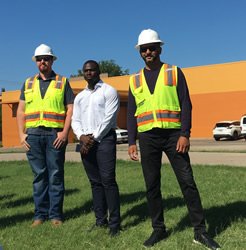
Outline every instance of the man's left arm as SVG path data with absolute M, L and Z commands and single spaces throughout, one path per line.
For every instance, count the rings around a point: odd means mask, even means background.
M 64 97 L 64 104 L 66 108 L 66 115 L 63 130 L 57 133 L 57 137 L 54 142 L 53 144 L 55 148 L 58 148 L 62 146 L 68 140 L 68 136 L 71 125 L 71 120 L 73 112 L 73 108 L 74 96 L 73 92 L 69 83 L 68 80 L 67 80 L 65 88 Z
M 115 128 L 117 118 L 117 114 L 119 109 L 119 96 L 117 90 L 113 88 L 108 88 L 105 92 L 105 112 L 104 110 L 105 115 L 104 119 L 98 127 L 98 128 L 93 135 L 94 139 L 99 142 L 110 130 L 110 129 Z
M 178 83 L 177 88 L 178 96 L 180 104 L 181 112 L 181 126 L 180 137 L 177 143 L 177 145 L 176 150 L 181 153 L 185 153 L 189 151 L 190 146 L 190 142 L 189 140 L 191 127 L 192 111 L 192 105 L 186 80 L 184 75 L 180 68 L 178 68 Z

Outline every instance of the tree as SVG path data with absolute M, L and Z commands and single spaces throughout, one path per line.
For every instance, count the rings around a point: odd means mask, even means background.
M 129 70 L 128 69 L 124 70 L 122 70 L 122 67 L 115 63 L 115 61 L 111 59 L 112 60 L 103 60 L 98 62 L 101 73 L 107 73 L 109 77 L 116 76 L 127 75 L 129 74 Z M 78 70 L 78 74 L 76 75 L 71 75 L 71 77 L 83 76 L 83 74 L 82 70 Z

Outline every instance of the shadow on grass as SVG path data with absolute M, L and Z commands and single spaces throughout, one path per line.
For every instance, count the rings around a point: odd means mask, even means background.
M 33 213 L 31 212 L 27 212 L 29 213 L 19 214 L 18 214 L 6 217 L 0 218 L 0 228 L 4 228 L 10 226 L 14 226 L 18 223 L 28 220 L 30 220 L 31 221 L 33 217 Z
M 89 214 L 87 213 L 93 212 L 92 200 L 88 200 L 90 201 L 85 202 L 83 206 L 72 208 L 74 209 L 69 209 L 69 210 L 64 212 L 64 216 L 65 220 L 67 220 L 77 218 L 84 214 Z
M 82 206 L 71 209 L 70 209 L 64 213 L 64 216 L 66 220 L 67 220 L 79 217 L 83 214 L 87 214 L 93 212 L 93 204 L 92 200 L 90 200 L 86 202 Z M 144 198 L 145 197 L 145 193 L 143 192 L 135 192 L 137 193 L 127 194 L 120 194 L 121 206 L 124 204 L 128 204 L 133 203 Z M 140 209 L 136 208 L 136 213 L 139 214 L 140 214 L 142 210 L 146 212 L 146 208 L 143 209 L 139 208 Z
M 204 209 L 206 220 L 208 227 L 208 231 L 209 235 L 213 237 L 223 232 L 235 222 L 236 222 L 241 219 L 245 219 L 246 217 L 246 202 L 242 201 L 239 201 L 231 203 L 221 206 L 212 207 L 207 209 Z M 177 225 L 174 229 L 174 231 L 179 231 L 183 230 L 188 226 L 190 226 L 190 222 L 188 214 L 177 224 Z
M 68 196 L 73 194 L 76 193 L 80 192 L 80 189 L 74 188 L 73 189 L 69 189 L 65 190 L 65 196 Z
M 10 199 L 16 195 L 14 194 L 8 194 L 6 195 L 0 195 L 0 201 L 6 199 Z
M 149 218 L 149 215 L 147 203 L 145 196 L 145 192 L 137 192 L 139 193 L 134 193 L 125 195 L 120 199 L 127 203 L 132 202 L 136 202 L 140 200 L 140 198 L 146 200 L 140 204 L 136 205 L 134 205 L 129 209 L 122 215 L 122 221 L 124 225 L 124 219 L 125 220 L 129 221 L 124 226 L 124 228 L 135 226 L 142 222 L 148 218 Z M 182 198 L 176 197 L 169 197 L 162 201 L 163 202 L 165 210 L 167 209 L 167 210 L 175 208 L 182 206 L 185 206 L 184 200 Z
M 14 201 L 9 201 L 4 203 L 1 207 L 2 208 L 14 208 L 19 206 L 23 206 L 29 203 L 33 203 L 33 198 L 31 197 L 27 197 L 19 199 L 18 199 Z
M 25 197 L 27 198 L 23 198 L 12 201 L 5 202 L 2 206 L 1 204 L 1 208 L 13 208 L 15 207 L 27 205 L 29 203 L 33 203 L 33 198 L 31 197 Z M 65 191 L 65 196 L 67 196 L 80 191 L 79 189 L 70 189 Z M 14 195 L 9 196 L 8 198 L 11 199 Z M 3 197 L 6 198 L 6 196 Z
M 148 208 L 147 203 L 145 196 L 145 192 L 134 192 L 136 193 L 126 194 L 121 194 L 120 197 L 121 202 L 121 206 L 123 206 L 123 204 L 128 204 L 131 206 L 130 207 L 125 213 L 121 215 L 122 224 L 124 225 L 122 228 L 127 228 L 138 225 L 140 223 L 147 219 L 149 216 Z M 78 207 L 71 209 L 70 209 L 64 213 L 64 218 L 67 220 L 77 218 L 84 214 L 87 214 L 93 212 L 93 205 L 92 200 L 88 200 L 90 201 L 85 202 L 83 206 Z M 176 208 L 181 206 L 185 206 L 184 200 L 181 198 L 173 197 L 169 197 L 163 201 L 165 205 L 165 209 L 171 209 Z M 141 202 L 142 203 L 136 205 L 132 204 L 137 202 L 139 203 L 140 200 Z M 124 223 L 125 220 L 129 221 L 125 225 Z
M 0 180 L 6 179 L 11 177 L 9 176 L 0 176 Z
M 34 213 L 30 212 L 26 213 L 20 214 L 17 214 L 1 218 L 0 219 L 0 228 L 4 228 L 8 226 L 13 226 L 24 221 L 33 219 Z M 1 208 L 9 208 L 7 209 L 15 208 L 19 206 L 23 206 L 28 204 L 29 203 L 33 203 L 33 198 L 31 197 L 27 197 L 19 199 L 18 199 L 14 201 L 8 201 L 1 205 Z M 69 189 L 65 191 L 65 196 L 71 195 L 75 193 L 81 191 L 78 189 Z M 11 199 L 14 195 L 14 194 L 10 195 L 6 195 L 2 197 L 5 198 L 8 196 L 7 198 Z

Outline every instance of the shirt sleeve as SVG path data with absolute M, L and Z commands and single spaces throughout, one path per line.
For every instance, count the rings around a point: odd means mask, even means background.
M 137 121 L 135 115 L 136 109 L 136 105 L 134 96 L 133 96 L 131 91 L 129 87 L 128 95 L 128 99 L 127 116 L 127 121 L 128 139 L 128 143 L 130 147 L 130 145 L 134 145 L 136 144 L 137 132 Z
M 184 75 L 181 69 L 179 67 L 178 70 L 178 80 L 177 91 L 180 104 L 181 112 L 181 135 L 184 136 L 189 137 L 190 135 L 192 123 L 192 105 L 190 97 L 189 92 L 188 86 Z
M 18 99 L 25 101 L 24 88 L 25 90 L 25 84 L 24 82 L 21 89 L 20 98 Z
M 118 92 L 114 88 L 110 87 L 107 88 L 106 87 L 104 92 L 105 98 L 105 114 L 104 118 L 101 123 L 93 134 L 95 140 L 99 142 L 110 130 L 110 129 L 115 128 L 116 124 L 117 116 L 119 108 L 119 104 L 120 104 Z
M 65 90 L 64 99 L 64 106 L 67 106 L 68 104 L 72 104 L 74 103 L 74 99 L 75 97 L 69 82 L 70 81 L 66 80 Z
M 71 121 L 71 126 L 73 130 L 73 132 L 76 136 L 79 141 L 80 137 L 83 133 L 82 129 L 80 128 L 82 127 L 81 124 L 81 112 L 79 102 L 80 98 L 80 94 L 79 94 L 75 97 L 74 102 L 74 104 L 73 113 Z

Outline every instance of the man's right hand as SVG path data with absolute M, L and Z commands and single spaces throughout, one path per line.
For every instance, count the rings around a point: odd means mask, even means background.
M 27 151 L 31 150 L 30 149 L 30 146 L 27 142 L 26 140 L 28 135 L 23 133 L 20 137 L 20 141 L 23 148 Z
M 94 139 L 92 135 L 81 135 L 80 137 L 80 141 L 82 145 L 82 146 L 80 151 L 82 155 L 84 155 L 88 154 L 88 153 L 90 149 L 94 144 L 95 143 Z
M 128 152 L 129 157 L 130 155 L 131 160 L 138 161 L 139 159 L 137 146 L 135 145 L 131 145 L 130 147 L 129 145 Z

